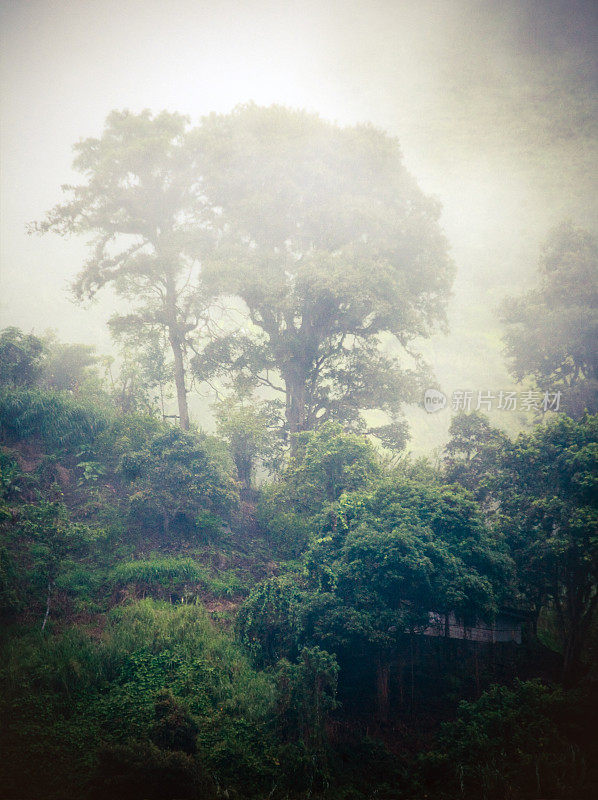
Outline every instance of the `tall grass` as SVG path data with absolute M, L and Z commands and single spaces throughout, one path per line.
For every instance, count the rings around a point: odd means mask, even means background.
M 76 399 L 64 393 L 36 388 L 27 390 L 4 387 L 0 392 L 0 429 L 4 437 L 10 439 L 24 439 L 38 435 L 48 445 L 58 447 L 73 446 L 92 439 L 108 425 L 107 415 L 95 406 Z
M 208 576 L 208 571 L 203 565 L 189 557 L 164 556 L 125 562 L 116 565 L 112 571 L 111 577 L 115 582 L 124 584 L 131 583 L 144 584 L 152 586 L 172 587 L 191 582 L 205 582 Z
M 223 572 L 213 577 L 206 566 L 189 557 L 156 555 L 148 558 L 123 562 L 116 565 L 111 572 L 111 579 L 114 583 L 123 585 L 134 584 L 150 590 L 166 590 L 173 591 L 196 587 L 217 596 L 228 596 L 245 591 L 245 587 L 233 572 Z

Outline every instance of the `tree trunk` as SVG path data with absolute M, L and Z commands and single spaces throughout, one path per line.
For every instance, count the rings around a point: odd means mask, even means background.
M 404 669 L 405 663 L 403 658 L 400 655 L 397 660 L 397 682 L 399 690 L 399 699 L 401 710 L 404 706 Z
M 591 584 L 582 588 L 582 581 L 579 576 L 575 576 L 571 579 L 564 603 L 555 595 L 555 604 L 560 619 L 563 644 L 563 668 L 562 681 L 567 686 L 574 685 L 583 672 L 583 657 L 584 643 L 595 615 L 595 609 L 598 602 L 598 594 L 595 594 Z
M 377 666 L 377 710 L 379 720 L 384 723 L 388 721 L 389 713 L 389 683 L 390 665 L 385 661 L 379 659 Z
M 233 458 L 236 467 L 239 480 L 246 496 L 249 496 L 251 492 L 252 484 L 253 462 L 251 456 L 240 454 L 233 454 Z
M 169 271 L 166 282 L 165 319 L 169 339 L 174 359 L 174 373 L 180 425 L 183 430 L 189 430 L 189 416 L 187 398 L 187 392 L 185 384 L 185 369 L 183 355 L 184 334 L 179 326 L 180 318 L 176 303 L 177 294 L 175 281 L 172 272 Z
M 581 635 L 579 622 L 571 620 L 569 630 L 565 632 L 563 647 L 562 681 L 565 686 L 574 686 L 582 673 L 582 645 L 583 639 Z
M 47 600 L 45 613 L 42 624 L 41 630 L 44 631 L 47 621 L 49 617 L 52 583 L 48 581 L 47 592 Z
M 187 397 L 187 392 L 185 384 L 185 372 L 183 358 L 182 345 L 175 332 L 170 329 L 169 338 L 174 358 L 174 373 L 179 414 L 180 425 L 183 430 L 189 430 L 189 415 Z
M 414 676 L 414 635 L 413 630 L 410 633 L 410 713 L 413 714 L 414 712 L 414 699 L 415 695 Z
M 291 446 L 291 455 L 294 455 L 296 448 L 293 435 L 306 429 L 306 391 L 305 378 L 296 374 L 290 375 L 283 375 L 285 381 L 286 391 L 286 409 L 285 413 L 291 438 L 290 442 Z

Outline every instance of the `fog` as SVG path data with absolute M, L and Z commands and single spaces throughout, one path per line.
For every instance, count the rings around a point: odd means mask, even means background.
M 2 2 L 2 137 L 1 326 L 14 325 L 38 333 L 53 327 L 62 339 L 93 344 L 102 352 L 111 348 L 106 322 L 113 303 L 108 296 L 89 309 L 70 301 L 67 287 L 85 260 L 85 241 L 27 237 L 25 227 L 61 199 L 60 185 L 76 179 L 71 170 L 71 146 L 79 139 L 100 134 L 106 114 L 113 108 L 169 110 L 188 114 L 194 122 L 210 111 L 226 112 L 241 102 L 276 103 L 305 108 L 344 125 L 367 120 L 399 137 L 407 166 L 423 189 L 439 198 L 444 208 L 442 220 L 458 270 L 450 311 L 451 337 L 437 337 L 423 346 L 444 390 L 511 387 L 512 383 L 502 360 L 499 328 L 493 311 L 501 296 L 530 285 L 540 246 L 550 228 L 565 217 L 592 230 L 596 230 L 596 42 L 598 6 L 592 1 L 508 0 L 501 2 L 418 1 L 300 2 L 108 0 L 63 1 Z M 449 416 L 434 418 L 415 415 L 416 448 L 429 449 L 445 432 Z

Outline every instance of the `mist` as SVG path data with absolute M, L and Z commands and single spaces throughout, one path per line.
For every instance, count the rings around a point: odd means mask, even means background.
M 443 206 L 442 221 L 458 271 L 449 308 L 450 336 L 435 336 L 421 345 L 443 391 L 510 388 L 515 384 L 506 369 L 495 308 L 505 294 L 525 289 L 532 283 L 542 242 L 553 225 L 568 218 L 594 232 L 596 228 L 596 52 L 597 8 L 593 2 L 355 2 L 312 3 L 223 2 L 83 1 L 74 4 L 43 2 L 2 2 L 2 228 L 0 321 L 38 334 L 52 327 L 61 339 L 94 344 L 100 353 L 113 349 L 106 323 L 117 301 L 109 295 L 87 308 L 73 304 L 67 289 L 87 256 L 84 240 L 26 236 L 25 227 L 61 199 L 60 185 L 77 180 L 71 169 L 73 143 L 99 133 L 111 109 L 166 109 L 189 115 L 193 123 L 211 111 L 226 112 L 248 100 L 307 109 L 342 125 L 368 121 L 399 138 L 406 165 L 424 191 L 437 197 Z M 413 450 L 429 452 L 445 439 L 450 414 L 427 415 L 417 408 L 411 413 Z M 519 428 L 526 420 L 512 417 L 505 426 Z
M 264 800 L 525 800 L 598 797 L 598 439 L 597 1 L 585 0 L 0 0 L 1 57 L 0 406 L 0 796 L 9 800 Z

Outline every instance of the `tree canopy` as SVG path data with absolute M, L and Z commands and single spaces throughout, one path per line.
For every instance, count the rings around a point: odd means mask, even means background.
M 196 146 L 201 153 L 203 185 L 210 202 L 219 209 L 222 232 L 216 249 L 206 263 L 205 277 L 215 292 L 241 298 L 251 319 L 246 331 L 236 331 L 212 343 L 194 363 L 198 376 L 231 369 L 237 377 L 268 386 L 284 395 L 286 420 L 290 433 L 312 429 L 330 419 L 363 427 L 362 410 L 383 409 L 391 427 L 379 431 L 387 440 L 404 441 L 404 430 L 397 420 L 401 403 L 415 398 L 424 368 L 416 352 L 410 349 L 415 338 L 427 336 L 444 321 L 444 307 L 454 271 L 439 224 L 439 202 L 425 196 L 405 169 L 396 140 L 371 126 L 339 127 L 309 113 L 276 107 L 241 106 L 231 114 L 207 116 L 196 133 Z M 395 344 L 405 357 L 400 361 L 393 353 Z
M 74 169 L 85 176 L 84 184 L 63 186 L 70 198 L 52 209 L 44 220 L 31 228 L 42 233 L 52 231 L 62 234 L 94 234 L 90 244 L 91 255 L 72 286 L 78 298 L 91 297 L 108 284 L 132 305 L 130 312 L 113 316 L 111 326 L 115 332 L 142 331 L 149 333 L 156 330 L 165 332 L 172 352 L 180 422 L 183 428 L 189 428 L 185 359 L 190 342 L 204 318 L 206 303 L 200 286 L 198 258 L 209 217 L 192 150 L 186 144 L 187 118 L 175 113 L 162 112 L 154 117 L 148 110 L 137 114 L 114 111 L 108 116 L 101 138 L 87 138 L 75 145 Z
M 569 414 L 580 417 L 587 408 L 592 414 L 598 410 L 598 362 L 596 344 L 598 337 L 598 239 L 588 231 L 575 226 L 571 223 L 564 223 L 552 230 L 543 248 L 538 265 L 538 286 L 518 298 L 510 298 L 502 305 L 502 317 L 506 327 L 505 340 L 513 374 L 519 379 L 525 376 L 533 376 L 542 390 L 552 392 L 561 391 L 564 396 L 564 406 Z
M 42 375 L 44 356 L 46 355 L 43 341 L 38 337 L 32 334 L 25 334 L 17 328 L 9 327 L 2 330 L 0 334 L 0 386 L 34 386 Z

